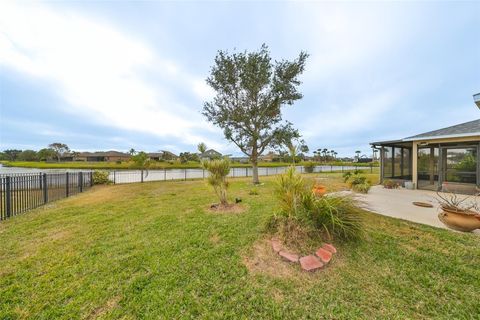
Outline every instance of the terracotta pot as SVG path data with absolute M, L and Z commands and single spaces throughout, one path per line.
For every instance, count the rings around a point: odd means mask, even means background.
M 317 196 L 323 196 L 326 192 L 326 187 L 324 186 L 318 185 L 320 186 L 315 186 L 312 191 L 313 191 L 313 193 Z
M 438 216 L 440 221 L 450 228 L 459 231 L 470 232 L 476 229 L 480 229 L 480 214 L 473 214 L 473 212 L 469 212 L 469 214 L 464 211 L 459 211 L 452 208 L 444 207 L 446 208 L 442 208 L 442 212 L 440 212 Z

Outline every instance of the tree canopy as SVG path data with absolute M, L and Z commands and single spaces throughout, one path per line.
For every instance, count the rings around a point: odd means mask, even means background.
M 62 156 L 70 151 L 69 147 L 66 144 L 62 143 L 57 142 L 50 144 L 48 147 L 53 150 L 56 154 L 57 160 L 60 162 Z
M 203 114 L 208 120 L 222 129 L 227 140 L 233 142 L 242 152 L 248 156 L 253 167 L 253 182 L 258 184 L 258 158 L 266 150 L 284 143 L 294 137 L 299 138 L 299 132 L 293 128 L 291 123 L 282 120 L 282 106 L 293 105 L 295 101 L 301 99 L 302 95 L 298 89 L 300 83 L 299 76 L 304 70 L 306 60 L 308 56 L 306 52 L 301 52 L 296 60 L 290 61 L 286 60 L 272 61 L 268 48 L 264 43 L 258 51 L 252 52 L 235 52 L 219 51 L 216 57 L 209 76 L 206 81 L 217 93 L 213 100 L 204 103 Z

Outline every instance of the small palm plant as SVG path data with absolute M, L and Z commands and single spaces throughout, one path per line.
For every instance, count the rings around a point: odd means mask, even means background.
M 203 161 L 202 164 L 203 168 L 209 172 L 209 175 L 207 180 L 208 184 L 212 186 L 219 199 L 222 206 L 228 206 L 227 191 L 229 184 L 227 177 L 230 171 L 230 163 L 228 159 L 216 159 L 218 160 Z

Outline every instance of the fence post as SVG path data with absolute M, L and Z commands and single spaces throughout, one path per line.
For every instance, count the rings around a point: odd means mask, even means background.
M 44 203 L 45 205 L 48 201 L 48 189 L 47 178 L 47 174 L 45 173 L 43 173 L 43 197 Z
M 331 172 L 333 172 L 333 165 L 329 165 L 331 166 Z
M 164 168 L 164 181 L 166 181 L 166 168 Z
M 114 179 L 113 183 L 116 184 L 116 170 L 114 170 L 113 173 Z
M 70 196 L 69 195 L 69 173 L 68 171 L 65 173 L 66 177 L 66 197 Z
M 344 166 L 342 163 L 341 167 L 341 171 L 343 174 L 344 170 Z
M 186 182 L 187 178 L 187 170 L 185 167 L 184 172 L 184 179 Z
M 270 175 L 269 174 L 269 169 L 270 168 L 266 167 L 266 176 Z
M 80 192 L 83 192 L 83 172 L 79 172 L 79 186 Z
M 143 169 L 141 169 L 141 183 L 145 182 L 144 181 L 143 174 Z
M 202 169 L 203 180 L 204 178 L 205 180 L 205 169 Z M 235 172 L 234 169 L 233 167 L 233 172 Z
M 11 216 L 11 178 L 12 177 L 8 176 L 6 178 L 6 186 L 5 184 L 6 190 L 6 216 L 7 218 Z
M 248 167 L 244 168 L 246 169 L 245 172 L 245 176 L 248 177 Z

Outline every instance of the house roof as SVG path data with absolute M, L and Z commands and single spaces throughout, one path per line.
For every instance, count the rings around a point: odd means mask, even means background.
M 473 96 L 475 104 L 480 108 L 480 93 L 476 93 L 478 94 L 474 94 Z
M 475 120 L 448 127 L 435 130 L 423 133 L 397 140 L 374 142 L 372 142 L 371 145 L 382 145 L 397 144 L 406 143 L 414 141 L 435 139 L 456 138 L 463 137 L 480 136 L 480 119 Z
M 213 154 L 213 155 L 217 155 L 221 156 L 221 153 L 213 149 L 208 149 L 210 150 L 207 150 L 199 156 L 209 156 Z
M 412 141 L 428 139 L 434 139 L 456 137 L 460 137 L 480 135 L 480 119 L 448 127 L 432 131 L 427 132 L 409 137 L 403 139 L 403 141 Z
M 112 151 L 107 151 L 87 152 L 82 152 L 78 155 L 85 157 L 89 156 L 90 157 L 108 157 L 106 156 L 115 157 L 130 157 L 130 155 L 129 154 L 111 150 Z
M 162 157 L 166 155 L 168 155 L 172 157 L 176 157 L 178 156 L 173 153 L 169 151 L 161 150 L 158 152 L 154 152 L 146 154 L 151 157 Z

